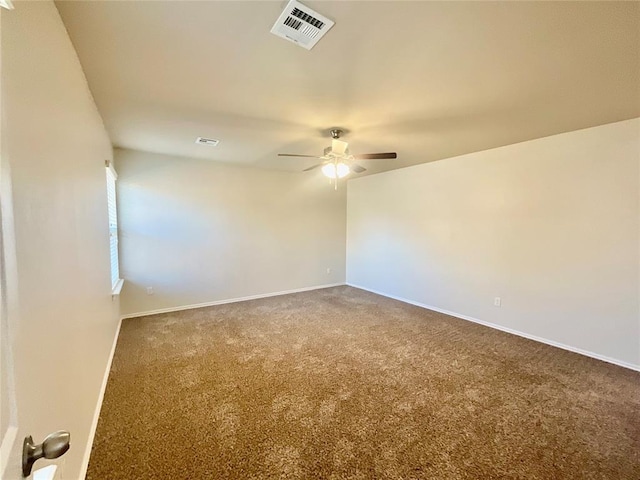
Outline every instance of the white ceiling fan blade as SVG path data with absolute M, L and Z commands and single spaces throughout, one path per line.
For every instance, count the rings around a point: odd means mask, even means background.
M 339 156 L 344 156 L 346 151 L 348 147 L 348 143 L 337 139 L 333 139 L 332 142 L 332 153 Z

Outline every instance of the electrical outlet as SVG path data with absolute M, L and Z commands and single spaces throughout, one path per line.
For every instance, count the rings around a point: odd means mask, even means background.
M 153 295 L 154 293 L 153 287 L 150 286 L 146 288 L 146 291 L 147 295 Z
M 501 297 L 495 297 L 494 300 L 494 306 L 499 307 L 501 307 Z
M 327 268 L 326 271 L 327 274 L 331 274 L 331 268 Z

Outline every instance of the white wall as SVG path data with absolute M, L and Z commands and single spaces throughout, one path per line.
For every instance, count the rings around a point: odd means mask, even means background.
M 634 119 L 356 179 L 348 183 L 347 283 L 474 318 L 633 365 L 640 365 L 639 252 L 640 211 L 639 207 L 640 119 Z M 502 298 L 502 308 L 494 307 L 494 296 Z
M 15 402 L 15 390 L 12 345 L 14 338 L 10 336 L 9 325 L 10 311 L 15 311 L 17 282 L 17 271 L 15 263 L 15 237 L 13 217 L 12 193 L 10 174 L 10 166 L 6 158 L 0 154 L 0 478 L 2 478 L 4 467 L 7 463 L 17 431 L 17 414 Z M 0 8 L 0 18 L 6 11 Z M 0 69 L 2 64 L 0 48 Z M 0 110 L 2 103 L 2 98 L 0 94 Z M 0 74 L 0 86 L 3 78 Z M 2 137 L 0 133 L 0 146 Z
M 2 190 L 3 214 L 12 201 L 17 279 L 9 276 L 9 295 L 16 286 L 17 311 L 9 311 L 8 327 L 13 351 L 19 429 L 14 451 L 21 450 L 22 438 L 29 433 L 40 442 L 46 434 L 59 429 L 68 429 L 72 436 L 72 448 L 61 460 L 64 479 L 78 479 L 82 477 L 83 462 L 104 374 L 117 325 L 118 302 L 111 299 L 108 231 L 104 161 L 112 156 L 110 142 L 89 91 L 81 67 L 53 2 L 15 2 L 15 10 L 2 12 L 2 162 L 10 164 L 12 191 Z M 4 478 L 19 478 L 15 461 Z
M 344 184 L 336 192 L 318 172 L 300 173 L 280 172 L 228 166 L 214 162 L 117 149 L 115 153 L 117 170 L 121 271 L 125 281 L 122 297 L 122 313 L 129 314 L 345 282 L 346 192 Z M 146 295 L 146 287 L 154 288 L 154 295 Z

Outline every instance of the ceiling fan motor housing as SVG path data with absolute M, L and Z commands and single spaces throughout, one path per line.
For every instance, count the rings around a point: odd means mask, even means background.
M 329 155 L 329 154 L 333 152 L 333 147 L 331 146 L 329 146 L 324 149 L 324 155 L 325 157 Z M 349 156 L 350 154 L 349 150 L 350 149 L 346 148 L 344 154 L 345 156 Z

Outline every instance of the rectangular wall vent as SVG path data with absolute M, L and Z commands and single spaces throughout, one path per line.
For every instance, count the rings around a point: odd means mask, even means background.
M 295 0 L 291 0 L 277 20 L 271 30 L 272 33 L 291 42 L 295 43 L 309 51 L 327 32 L 334 24 L 334 22 L 305 6 Z
M 212 146 L 217 146 L 219 142 L 219 140 L 212 139 L 201 137 L 197 137 L 196 141 L 195 142 L 196 144 L 200 144 Z

